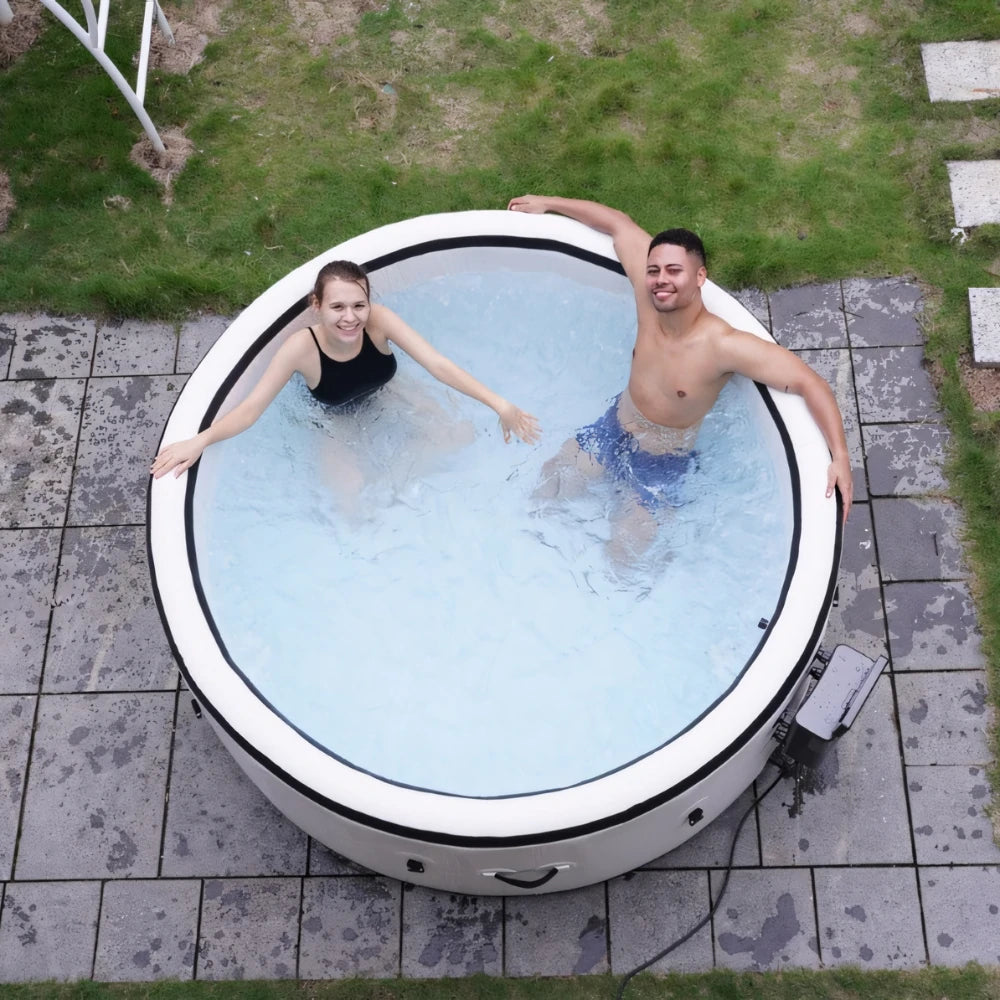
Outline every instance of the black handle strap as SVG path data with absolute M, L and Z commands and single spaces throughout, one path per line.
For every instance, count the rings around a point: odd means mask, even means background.
M 494 877 L 499 880 L 514 887 L 527 889 L 540 887 L 546 884 L 557 874 L 559 869 L 555 867 L 551 867 L 545 874 L 536 879 L 530 880 L 520 879 L 512 875 L 501 872 L 494 873 Z

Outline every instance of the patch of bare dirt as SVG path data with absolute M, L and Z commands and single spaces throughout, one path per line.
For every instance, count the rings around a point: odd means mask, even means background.
M 484 18 L 484 26 L 500 37 L 512 37 L 513 32 L 512 25 L 538 38 L 544 38 L 563 48 L 573 49 L 585 56 L 593 55 L 598 37 L 610 27 L 604 0 L 579 0 L 575 4 L 549 3 L 540 0 L 526 11 L 519 6 L 517 12 L 511 12 L 507 3 L 501 0 L 497 16 Z
M 9 24 L 0 26 L 0 69 L 5 69 L 31 48 L 44 27 L 42 5 L 35 0 L 8 0 L 14 19 Z
M 288 0 L 288 6 L 300 35 L 306 42 L 312 55 L 318 55 L 336 39 L 353 33 L 365 12 L 385 9 L 386 4 L 373 0 Z
M 878 25 L 866 14 L 859 12 L 850 12 L 844 17 L 843 24 L 844 28 L 848 34 L 858 37 L 875 33 L 879 30 Z
M 983 412 L 1000 412 L 1000 369 L 974 366 L 970 355 L 963 355 L 958 362 L 960 376 L 976 409 Z
M 149 138 L 144 135 L 133 147 L 130 154 L 130 160 L 150 173 L 164 187 L 163 202 L 168 205 L 172 203 L 172 181 L 180 172 L 194 149 L 194 143 L 178 128 L 161 130 L 160 137 L 165 147 L 165 153 L 156 151 Z
M 10 188 L 9 176 L 4 171 L 0 171 L 0 233 L 6 232 L 8 226 L 10 217 L 16 207 L 16 202 Z
M 150 67 L 176 74 L 185 75 L 200 62 L 207 44 L 221 33 L 221 18 L 231 0 L 201 0 L 196 5 L 180 8 L 162 7 L 175 41 L 172 45 L 154 24 L 150 48 Z

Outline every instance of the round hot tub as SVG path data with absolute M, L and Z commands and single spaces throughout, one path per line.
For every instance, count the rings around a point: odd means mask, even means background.
M 566 490 L 555 465 L 561 444 L 598 419 L 626 382 L 636 322 L 632 294 L 607 238 L 563 217 L 468 211 L 414 219 L 358 236 L 304 265 L 271 287 L 233 322 L 188 380 L 164 430 L 164 442 L 189 437 L 244 398 L 288 333 L 308 324 L 307 297 L 320 266 L 331 259 L 354 259 L 369 270 L 374 293 L 446 354 L 509 399 L 540 416 L 542 443 L 504 445 L 490 411 L 443 388 L 402 354 L 394 382 L 348 413 L 326 411 L 293 379 L 251 431 L 210 448 L 187 475 L 151 481 L 148 531 L 154 591 L 180 671 L 229 751 L 268 798 L 312 837 L 367 867 L 414 883 L 474 894 L 555 891 L 601 881 L 662 855 L 705 827 L 753 781 L 774 749 L 774 727 L 801 692 L 832 601 L 840 547 L 838 503 L 824 496 L 828 451 L 802 400 L 735 377 L 700 430 L 691 471 L 663 505 L 631 496 L 628 485 L 605 478 Z M 710 281 L 704 288 L 705 305 L 737 327 L 768 337 L 750 313 Z

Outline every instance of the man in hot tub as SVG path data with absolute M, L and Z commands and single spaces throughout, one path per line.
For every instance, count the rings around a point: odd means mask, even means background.
M 623 212 L 592 201 L 527 195 L 510 200 L 510 210 L 538 214 L 555 211 L 613 237 L 615 251 L 635 291 L 638 329 L 627 386 L 602 417 L 570 438 L 544 468 L 542 492 L 558 496 L 564 491 L 567 472 L 588 477 L 607 472 L 632 486 L 639 513 L 672 504 L 671 494 L 690 463 L 699 426 L 732 374 L 737 373 L 777 389 L 801 395 L 825 438 L 831 454 L 825 496 L 841 491 L 845 521 L 852 501 L 853 483 L 842 418 L 832 390 L 824 380 L 789 350 L 734 328 L 704 307 L 701 290 L 707 276 L 704 246 L 697 235 L 685 229 L 670 229 L 652 237 Z M 634 522 L 630 534 L 649 534 L 649 538 L 633 537 L 633 548 L 644 548 L 656 528 L 647 516 L 646 527 Z

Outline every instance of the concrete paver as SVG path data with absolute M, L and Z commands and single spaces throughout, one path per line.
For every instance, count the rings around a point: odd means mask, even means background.
M 93 320 L 78 318 L 58 318 L 41 315 L 20 315 L 11 318 L 10 325 L 14 328 L 15 342 L 10 364 L 10 378 L 15 379 L 44 379 L 85 377 L 91 374 L 96 328 Z
M 951 41 L 940 43 L 929 43 L 921 45 L 921 49 L 929 97 L 932 102 L 985 100 L 1000 97 L 1000 41 Z
M 885 586 L 885 598 L 893 667 L 894 671 L 968 669 L 985 667 L 985 658 L 981 649 L 981 636 L 968 586 L 962 582 L 916 582 L 912 583 L 890 583 Z
M 203 315 L 184 322 L 179 330 L 175 367 L 175 371 L 182 374 L 192 372 L 210 348 L 231 322 L 231 318 Z
M 850 343 L 852 347 L 914 346 L 923 344 L 924 338 L 919 319 L 923 304 L 922 293 L 918 285 L 905 279 L 887 278 L 883 279 L 853 279 L 843 282 L 844 306 Z
M 958 507 L 948 501 L 922 498 L 907 499 L 877 499 L 872 502 L 873 519 L 878 540 L 882 580 L 887 581 L 902 581 L 964 579 L 969 575 L 961 547 L 962 517 Z
M 969 288 L 969 295 L 972 339 L 973 345 L 973 360 L 976 365 L 995 367 L 1000 366 L 1000 288 L 990 288 Z
M 947 867 L 925 867 L 919 871 L 926 926 L 929 957 L 932 964 L 950 966 L 974 962 L 994 965 L 1000 963 L 1000 866 L 963 868 Z
M 775 341 L 789 349 L 847 348 L 848 344 L 847 327 L 841 284 L 837 282 L 823 285 L 809 285 L 777 291 L 770 295 L 771 316 Z
M 1000 160 L 981 160 L 977 161 L 952 161 L 947 164 L 955 221 L 958 227 L 970 227 L 1000 222 Z
M 911 807 L 917 860 L 919 864 L 1000 864 L 1000 849 L 993 840 L 991 824 L 985 809 L 991 798 L 985 767 L 963 765 L 931 766 L 907 766 L 907 782 Z
M 16 842 L 34 718 L 35 698 L 5 695 L 0 697 L 0 767 L 6 779 L 0 798 L 0 879 L 9 879 L 12 873 L 14 849 Z
M 157 375 L 173 373 L 177 348 L 177 331 L 171 324 L 130 321 L 102 324 L 97 331 L 96 350 L 92 374 L 96 376 L 127 375 Z
M 922 346 L 899 346 L 858 349 L 851 351 L 861 423 L 888 423 L 936 421 L 941 419 L 932 383 L 923 365 L 924 357 Z
M 947 484 L 943 470 L 950 433 L 943 426 L 931 423 L 886 425 L 870 424 L 863 427 L 864 448 L 869 480 L 869 491 L 874 496 L 916 496 L 946 492 Z

